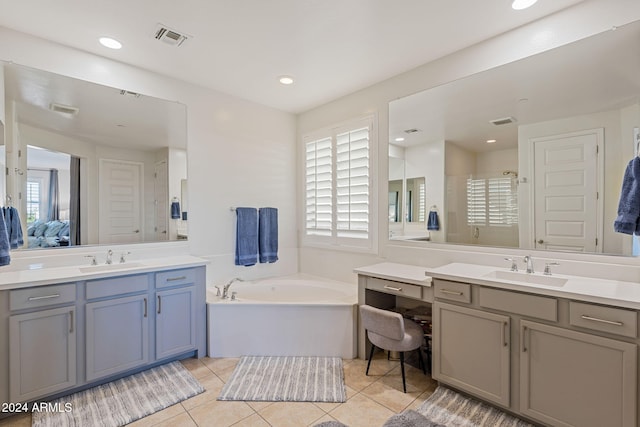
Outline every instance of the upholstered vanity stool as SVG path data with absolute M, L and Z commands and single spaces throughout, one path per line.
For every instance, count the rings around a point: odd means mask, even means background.
M 367 330 L 367 335 L 372 345 L 367 366 L 366 374 L 368 374 L 375 347 L 389 351 L 395 351 L 400 353 L 400 359 L 404 393 L 406 393 L 406 384 L 404 366 L 404 352 L 418 349 L 419 361 L 424 373 L 426 374 L 424 361 L 423 361 L 420 348 L 424 338 L 424 333 L 422 328 L 414 322 L 408 319 L 404 319 L 401 314 L 381 309 L 367 305 L 360 305 L 360 313 L 363 326 Z

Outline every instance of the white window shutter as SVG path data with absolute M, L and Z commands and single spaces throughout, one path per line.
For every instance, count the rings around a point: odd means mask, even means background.
M 331 236 L 332 232 L 333 216 L 333 186 L 332 179 L 333 175 L 332 166 L 332 142 L 330 137 L 327 137 L 306 143 L 306 235 L 312 235 Z
M 369 218 L 370 180 L 369 173 L 370 169 L 369 154 L 369 128 L 365 127 L 338 134 L 336 140 L 336 233 L 337 237 L 346 237 L 364 239 L 369 238 Z

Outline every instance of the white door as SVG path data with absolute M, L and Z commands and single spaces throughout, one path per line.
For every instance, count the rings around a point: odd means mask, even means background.
M 534 229 L 535 248 L 576 252 L 601 252 L 602 217 L 601 204 L 598 198 L 600 187 L 599 145 L 603 138 L 603 128 L 536 139 L 532 140 L 534 153 Z
M 169 197 L 168 182 L 168 168 L 167 161 L 164 160 L 155 164 L 154 183 L 154 190 L 155 224 L 154 229 L 156 241 L 168 240 L 169 234 L 169 213 L 170 209 L 168 201 Z
M 141 226 L 142 222 L 142 209 L 141 202 L 143 167 L 142 163 L 101 159 L 99 173 L 100 177 L 99 198 L 99 222 L 100 226 L 99 243 L 135 243 L 142 242 Z

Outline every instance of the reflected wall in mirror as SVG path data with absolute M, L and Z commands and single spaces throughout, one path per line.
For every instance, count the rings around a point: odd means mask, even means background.
M 158 99 L 121 89 L 104 86 L 11 63 L 1 63 L 5 101 L 4 156 L 8 173 L 3 184 L 4 199 L 18 209 L 26 238 L 24 248 L 48 248 L 87 245 L 158 242 L 187 238 L 185 219 L 171 219 L 170 202 L 174 197 L 186 200 L 187 167 L 186 162 L 186 107 L 180 103 Z
M 389 108 L 390 151 L 413 150 L 403 158 L 422 164 L 426 170 L 427 206 L 436 205 L 440 218 L 440 230 L 431 233 L 432 241 L 472 245 L 625 255 L 634 255 L 634 237 L 614 232 L 613 223 L 616 217 L 622 179 L 626 165 L 638 152 L 633 136 L 640 121 L 640 21 L 577 42 L 391 102 Z M 410 235 L 406 226 L 395 234 Z

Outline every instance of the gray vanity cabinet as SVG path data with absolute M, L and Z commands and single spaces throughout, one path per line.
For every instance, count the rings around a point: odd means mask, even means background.
M 613 426 L 636 426 L 637 345 L 630 343 L 523 320 L 520 324 L 520 413 L 553 426 L 573 426 L 590 427 Z
M 489 401 L 508 407 L 510 402 L 510 317 L 440 302 L 436 302 L 433 306 L 434 334 L 433 351 L 433 377 L 438 380 L 471 392 Z
M 14 315 L 9 318 L 10 329 L 9 358 L 11 368 L 10 373 L 10 402 L 18 402 L 31 400 L 76 386 L 76 310 L 74 306 L 46 309 L 29 313 Z
M 147 294 L 124 297 L 86 304 L 86 380 L 90 381 L 111 375 L 147 364 L 149 360 L 149 323 Z
M 174 289 L 156 292 L 156 359 L 161 359 L 195 349 L 196 345 L 196 320 L 195 297 L 195 286 L 190 286 Z

